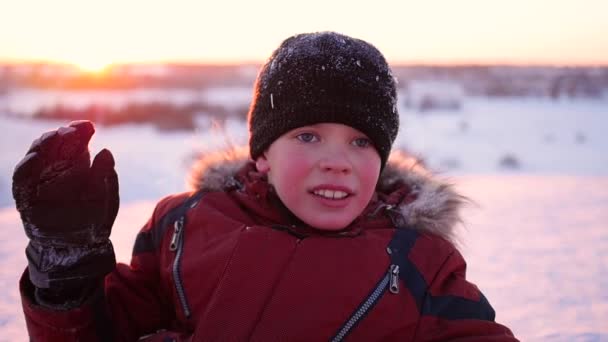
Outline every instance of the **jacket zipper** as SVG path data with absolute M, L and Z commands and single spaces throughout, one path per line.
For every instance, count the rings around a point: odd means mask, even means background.
M 174 281 L 177 293 L 185 316 L 189 318 L 191 314 L 189 306 L 187 301 L 185 292 L 181 278 L 180 270 L 179 265 L 180 267 L 181 258 L 183 251 L 183 233 L 185 216 L 181 216 L 174 224 L 174 230 L 169 248 L 171 251 L 176 253 L 172 268 Z
M 399 292 L 399 266 L 394 264 L 393 263 L 390 267 L 389 271 L 390 275 L 390 289 L 389 287 L 390 292 L 394 294 L 398 294 Z
M 351 316 L 333 338 L 331 341 L 342 341 L 355 325 L 374 307 L 378 300 L 388 288 L 391 293 L 395 294 L 399 294 L 399 265 L 391 264 L 385 275 L 376 286 L 372 292 L 368 297 Z

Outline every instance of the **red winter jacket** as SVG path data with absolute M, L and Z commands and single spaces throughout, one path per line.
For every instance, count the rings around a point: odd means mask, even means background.
M 292 216 L 281 204 L 264 177 L 257 173 L 252 163 L 238 159 L 201 161 L 197 191 L 168 197 L 159 202 L 152 216 L 137 236 L 130 265 L 119 264 L 105 279 L 105 284 L 79 308 L 62 311 L 49 309 L 35 303 L 34 290 L 25 271 L 20 284 L 28 331 L 33 341 L 91 341 L 107 339 L 134 341 L 142 337 L 146 341 L 440 341 L 456 339 L 460 341 L 516 341 L 509 329 L 494 322 L 495 312 L 477 287 L 465 279 L 466 263 L 449 239 L 463 199 L 450 188 L 413 169 L 402 160 L 392 160 L 384 170 L 376 194 L 367 208 L 347 229 L 339 232 L 324 232 L 307 227 Z

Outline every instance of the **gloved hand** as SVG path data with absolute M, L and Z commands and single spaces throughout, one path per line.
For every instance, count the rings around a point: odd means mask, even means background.
M 91 164 L 88 143 L 95 130 L 90 121 L 79 121 L 44 134 L 32 144 L 26 155 L 16 166 L 13 176 L 13 195 L 27 235 L 30 241 L 26 249 L 29 265 L 30 280 L 38 289 L 48 289 L 47 294 L 69 296 L 71 291 L 93 281 L 99 281 L 115 267 L 115 256 L 109 237 L 119 206 L 118 181 L 111 152 L 105 149 L 98 153 Z

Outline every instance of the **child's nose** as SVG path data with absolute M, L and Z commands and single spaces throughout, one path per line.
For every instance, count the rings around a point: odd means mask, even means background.
M 330 172 L 343 173 L 347 173 L 351 171 L 352 167 L 351 163 L 349 161 L 343 153 L 336 152 L 334 153 L 328 154 L 321 159 L 319 163 L 320 168 L 324 171 Z

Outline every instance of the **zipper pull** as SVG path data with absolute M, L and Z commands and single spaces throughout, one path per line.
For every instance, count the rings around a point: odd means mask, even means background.
M 174 232 L 171 239 L 170 248 L 169 246 L 170 251 L 174 251 L 177 249 L 178 239 L 180 237 L 183 226 L 184 219 L 183 216 L 179 218 L 181 219 L 176 220 L 174 224 Z
M 391 293 L 396 294 L 400 293 L 399 292 L 399 267 L 400 266 L 392 264 L 390 268 L 390 285 L 389 289 Z

